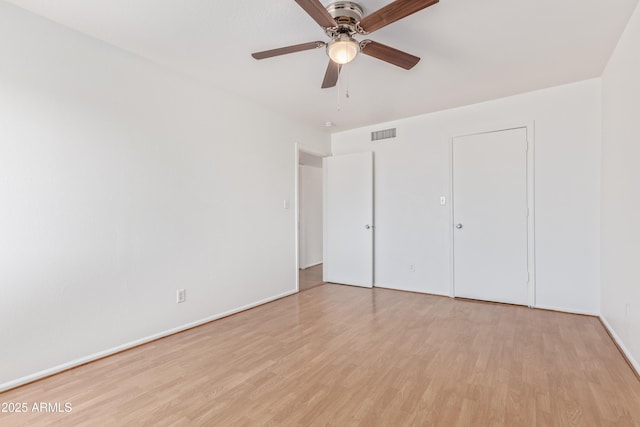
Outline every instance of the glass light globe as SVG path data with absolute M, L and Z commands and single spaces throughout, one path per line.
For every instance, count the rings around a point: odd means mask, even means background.
M 333 62 L 343 65 L 349 63 L 356 57 L 359 52 L 359 43 L 348 35 L 341 35 L 340 37 L 329 42 L 327 46 L 327 53 Z

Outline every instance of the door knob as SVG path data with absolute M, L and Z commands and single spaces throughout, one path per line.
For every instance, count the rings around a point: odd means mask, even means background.
M 366 226 L 365 224 L 365 229 L 371 229 L 372 226 L 368 224 Z
M 458 229 L 462 229 L 463 227 L 463 225 L 461 224 L 457 224 L 456 227 Z

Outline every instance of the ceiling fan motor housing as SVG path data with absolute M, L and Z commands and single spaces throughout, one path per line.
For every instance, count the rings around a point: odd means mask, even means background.
M 333 17 L 336 22 L 337 28 L 327 29 L 327 33 L 331 38 L 337 34 L 348 34 L 352 35 L 357 33 L 357 24 L 363 19 L 363 9 L 359 4 L 348 1 L 339 1 L 329 4 L 326 8 L 329 14 Z
M 335 18 L 344 17 L 348 17 L 353 18 L 357 23 L 361 20 L 363 16 L 363 11 L 362 7 L 358 4 L 353 2 L 345 1 L 339 1 L 330 4 L 326 7 L 329 14 Z

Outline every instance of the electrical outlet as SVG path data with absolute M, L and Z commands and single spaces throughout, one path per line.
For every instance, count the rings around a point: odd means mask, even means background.
M 415 264 L 410 264 L 409 267 L 409 271 L 412 273 L 416 272 L 415 271 Z
M 178 289 L 177 292 L 177 303 L 181 303 L 185 302 L 186 298 L 186 293 L 185 289 Z

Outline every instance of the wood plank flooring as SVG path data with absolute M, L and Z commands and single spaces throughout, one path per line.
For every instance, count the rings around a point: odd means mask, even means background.
M 320 264 L 315 266 L 304 269 L 299 270 L 299 291 L 303 291 L 319 285 L 323 284 L 323 266 L 324 265 Z
M 640 426 L 640 384 L 597 318 L 495 304 L 488 304 L 381 289 L 369 289 L 327 284 L 122 353 L 0 395 L 0 402 L 69 402 L 74 406 L 71 413 L 0 414 L 0 426 L 102 426 L 111 425 L 122 426 L 253 426 L 258 425 L 313 426 Z

